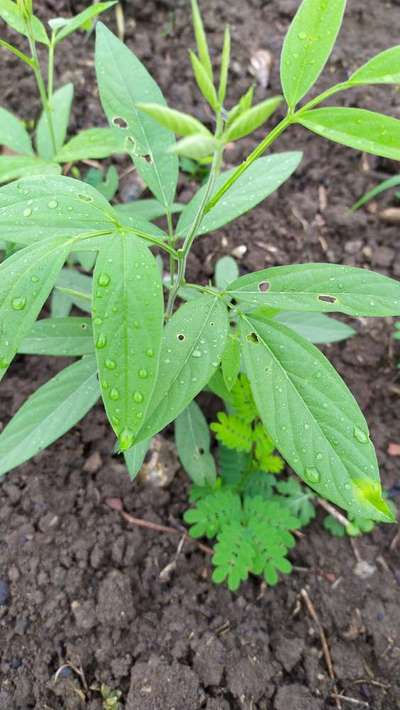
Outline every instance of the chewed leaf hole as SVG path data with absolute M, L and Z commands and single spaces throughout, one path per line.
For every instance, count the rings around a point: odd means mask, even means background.
M 79 193 L 78 196 L 79 199 L 84 202 L 89 203 L 93 202 L 93 197 L 89 195 L 83 193 Z
M 336 297 L 329 295 L 318 295 L 318 300 L 329 303 L 336 303 L 337 299 Z
M 123 117 L 118 116 L 112 118 L 112 124 L 117 127 L 122 129 L 126 129 L 128 127 L 128 123 L 127 122 Z
M 268 291 L 269 290 L 271 285 L 270 282 L 266 281 L 263 281 L 259 283 L 258 286 L 259 291 L 264 293 Z
M 205 452 L 204 448 L 200 448 L 202 447 L 198 448 L 198 453 L 201 455 L 199 456 L 203 456 L 205 453 Z
M 80 326 L 81 330 L 86 330 L 88 327 L 86 323 L 82 323 Z
M 151 165 L 153 164 L 153 160 L 151 156 L 147 154 L 147 155 L 140 156 L 147 162 L 147 163 Z
M 178 333 L 177 335 L 177 339 L 180 341 L 184 341 L 185 339 L 185 335 L 182 333 Z
M 254 343 L 258 343 L 259 341 L 259 339 L 256 333 L 255 332 L 251 332 L 246 336 L 248 341 Z
M 125 141 L 125 146 L 127 151 L 131 153 L 136 153 L 137 143 L 135 140 L 132 136 L 128 136 Z

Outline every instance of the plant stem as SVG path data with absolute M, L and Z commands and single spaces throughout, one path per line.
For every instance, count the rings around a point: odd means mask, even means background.
M 55 49 L 55 36 L 53 31 L 51 38 L 50 44 L 48 52 L 48 72 L 47 95 L 49 102 L 52 98 L 54 87 L 54 71 Z
M 168 227 L 168 236 L 170 244 L 174 249 L 175 246 L 175 237 L 173 228 L 172 217 L 171 213 L 169 209 L 166 210 L 166 215 Z M 169 271 L 171 283 L 172 287 L 175 279 L 176 267 L 176 259 L 170 254 L 169 263 Z
M 32 67 L 34 73 L 38 88 L 43 109 L 46 115 L 53 151 L 56 155 L 57 149 L 54 128 L 49 102 L 41 70 L 35 42 L 29 23 L 27 23 L 28 31 L 28 38 L 33 62 Z
M 120 225 L 120 228 L 124 231 L 128 231 L 145 240 L 164 250 L 176 261 L 179 257 L 178 252 L 171 246 L 146 233 L 138 229 L 124 225 Z

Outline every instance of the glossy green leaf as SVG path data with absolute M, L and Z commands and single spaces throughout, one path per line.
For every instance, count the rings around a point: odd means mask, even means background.
M 231 123 L 226 133 L 224 138 L 226 142 L 237 140 L 251 133 L 264 124 L 275 111 L 282 102 L 282 97 L 279 96 L 268 99 L 260 103 L 255 105 L 242 113 Z
M 51 112 L 56 146 L 56 152 L 60 149 L 64 142 L 69 124 L 74 91 L 73 83 L 69 83 L 56 90 L 49 101 L 49 107 Z M 59 159 L 56 158 L 46 111 L 42 111 L 37 127 L 36 136 L 36 140 L 37 150 L 40 157 L 46 160 Z
M 77 423 L 95 405 L 100 393 L 97 379 L 95 358 L 88 356 L 69 366 L 36 391 L 22 406 L 0 435 L 0 476 L 14 468 L 37 454 L 56 440 Z
M 57 278 L 52 305 L 55 303 L 57 309 L 58 302 L 57 293 L 65 299 L 68 299 L 70 303 L 87 312 L 91 312 L 93 280 L 90 276 L 81 273 L 73 268 L 63 268 Z M 84 297 L 79 297 L 76 293 L 82 293 Z M 52 315 L 57 315 L 55 314 L 52 309 Z
M 147 438 L 157 433 L 178 416 L 206 385 L 219 365 L 225 346 L 228 328 L 228 317 L 226 308 L 219 298 L 205 295 L 181 306 L 167 323 L 164 330 L 158 378 L 146 420 L 139 434 L 140 439 Z
M 357 150 L 400 161 L 400 120 L 395 118 L 363 109 L 338 107 L 327 107 L 298 113 L 296 117 L 297 122 L 320 136 Z
M 400 44 L 382 52 L 371 59 L 364 65 L 351 75 L 349 81 L 355 84 L 400 84 Z
M 61 171 L 59 165 L 55 163 L 42 160 L 32 155 L 20 155 L 12 156 L 0 155 L 0 183 L 6 183 L 26 176 L 45 175 L 58 175 Z
M 110 239 L 99 253 L 94 274 L 93 295 L 93 319 L 94 335 L 102 395 L 108 417 L 118 438 L 121 450 L 127 450 L 132 446 L 152 401 L 152 396 L 157 377 L 161 343 L 163 319 L 163 293 L 160 273 L 155 259 L 148 248 L 134 237 L 118 235 Z
M 232 297 L 244 302 L 284 310 L 299 311 L 340 312 L 355 316 L 384 316 L 400 314 L 400 283 L 383 275 L 363 269 L 338 265 L 319 263 L 311 263 L 277 267 L 273 267 L 240 277 L 229 286 L 228 292 Z
M 0 145 L 6 146 L 17 153 L 28 155 L 33 155 L 33 150 L 30 137 L 23 124 L 15 115 L 0 106 Z
M 190 50 L 189 54 L 195 79 L 201 93 L 214 111 L 218 109 L 218 99 L 214 85 L 207 71 L 202 63 L 194 53 Z
M 356 331 L 345 323 L 320 313 L 315 313 L 285 312 L 275 316 L 277 320 L 293 330 L 298 334 L 314 343 L 329 343 L 341 341 L 355 335 Z
M 94 350 L 92 328 L 90 319 L 86 318 L 72 317 L 67 317 L 63 318 L 48 318 L 36 321 L 22 342 L 18 349 L 18 353 L 57 356 L 65 356 L 72 357 L 89 354 L 94 354 Z
M 224 380 L 226 387 L 230 391 L 234 385 L 240 372 L 241 360 L 239 339 L 231 333 L 228 337 L 226 347 L 222 356 L 221 367 Z
M 59 28 L 56 33 L 56 44 L 58 43 L 72 33 L 81 28 L 86 26 L 88 22 L 95 19 L 99 15 L 107 10 L 116 4 L 116 0 L 111 1 L 113 2 L 97 2 L 91 5 L 77 15 L 71 18 L 56 18 L 63 20 L 63 24 Z M 53 23 L 52 27 L 56 29 Z
M 123 210 L 116 210 L 118 218 L 122 227 L 128 227 L 131 229 L 135 229 L 157 238 L 161 242 L 167 240 L 167 234 L 159 227 L 146 219 L 139 216 L 133 211 Z
M 142 467 L 146 455 L 151 443 L 151 439 L 147 439 L 142 441 L 135 445 L 127 451 L 124 452 L 124 457 L 130 478 L 134 480 Z
M 108 157 L 114 154 L 121 154 L 126 152 L 125 145 L 125 139 L 119 130 L 110 128 L 91 128 L 77 134 L 58 151 L 55 159 L 59 162 L 72 162 L 91 159 L 100 159 Z
M 301 100 L 317 80 L 325 65 L 330 55 L 336 40 L 341 25 L 346 4 L 346 0 L 303 0 L 290 26 L 284 42 L 281 58 L 281 82 L 286 100 L 290 108 L 294 108 L 297 103 Z
M 25 21 L 20 10 L 19 9 L 17 3 L 10 0 L 0 0 L 0 16 L 8 26 L 25 36 L 28 36 L 28 32 Z M 49 42 L 45 28 L 42 22 L 36 17 L 32 17 L 31 24 L 31 29 L 33 37 L 37 42 L 48 45 Z
M 22 179 L 18 182 L 7 185 L 0 189 L 0 227 L 2 238 L 16 243 L 29 244 L 50 236 L 64 236 L 68 237 L 79 234 L 88 234 L 98 231 L 114 231 L 117 218 L 112 208 L 102 195 L 92 187 L 80 181 L 62 176 L 36 176 Z
M 90 168 L 87 172 L 84 178 L 85 182 L 86 182 L 94 187 L 109 201 L 113 199 L 118 191 L 119 183 L 119 177 L 117 169 L 114 165 L 110 165 L 107 169 L 105 175 L 101 169 L 94 168 Z
M 124 136 L 131 144 L 131 155 L 138 171 L 157 199 L 165 206 L 169 206 L 174 200 L 178 176 L 178 159 L 167 151 L 175 142 L 174 133 L 162 127 L 152 118 L 136 108 L 136 103 L 143 101 L 165 105 L 165 101 L 159 88 L 145 68 L 135 55 L 101 23 L 97 23 L 96 55 L 96 69 L 101 101 L 110 124 L 119 128 Z
M 134 218 L 137 217 L 150 221 L 165 216 L 165 207 L 157 200 L 149 198 L 150 199 L 140 199 L 127 203 L 115 205 L 114 208 L 118 215 L 130 216 Z M 171 214 L 182 212 L 184 204 L 173 203 L 170 207 Z
M 68 253 L 68 246 L 62 238 L 51 238 L 20 250 L 0 264 L 0 379 L 3 377 L 24 338 L 30 330 L 51 290 Z
M 192 19 L 196 42 L 200 60 L 210 79 L 212 82 L 213 76 L 213 71 L 207 41 L 201 16 L 197 0 L 192 0 Z
M 385 180 L 362 196 L 356 203 L 352 205 L 352 211 L 355 211 L 363 206 L 383 192 L 392 188 L 400 186 L 400 175 L 395 175 Z
M 175 154 L 196 160 L 200 160 L 204 158 L 207 158 L 213 154 L 217 146 L 217 142 L 213 137 L 204 135 L 203 133 L 199 133 L 183 138 L 175 144 L 171 150 Z
M 393 521 L 391 510 L 383 499 L 375 451 L 369 437 L 367 424 L 355 400 L 333 367 L 317 348 L 281 324 L 271 320 L 269 324 L 253 318 L 242 318 L 241 323 L 242 344 L 245 366 L 260 417 L 279 451 L 303 480 L 320 495 L 354 514 L 382 521 Z
M 216 468 L 215 461 L 210 451 L 211 438 L 209 428 L 206 420 L 200 408 L 195 401 L 192 401 L 178 417 L 175 422 L 175 439 L 179 458 L 185 470 L 196 485 L 214 484 L 216 477 Z
M 218 289 L 225 290 L 232 281 L 236 280 L 239 276 L 239 269 L 237 263 L 233 257 L 229 256 L 224 256 L 217 260 L 215 268 L 215 284 Z
M 303 154 L 299 152 L 286 152 L 257 159 L 234 184 L 219 202 L 206 214 L 201 223 L 198 234 L 203 234 L 221 227 L 248 211 L 272 193 L 289 178 L 299 164 Z M 185 208 L 179 219 L 177 227 L 177 234 L 181 236 L 185 234 L 193 222 L 204 195 L 206 187 L 203 186 Z M 216 182 L 214 194 L 222 187 L 235 171 L 234 167 L 220 176 Z
M 191 135 L 197 133 L 203 133 L 206 135 L 210 135 L 208 130 L 195 118 L 190 115 L 159 104 L 138 102 L 136 105 L 139 110 L 144 112 L 156 120 L 161 125 L 178 135 L 185 136 Z
M 225 27 L 223 48 L 221 60 L 220 77 L 219 87 L 218 92 L 218 100 L 222 106 L 223 102 L 224 103 L 226 92 L 229 68 L 230 61 L 231 45 L 231 38 L 229 25 Z

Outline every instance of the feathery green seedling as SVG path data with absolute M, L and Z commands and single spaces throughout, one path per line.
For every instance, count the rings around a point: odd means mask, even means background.
M 154 196 L 151 208 L 113 206 L 94 187 L 64 176 L 27 177 L 0 189 L 0 223 L 2 238 L 23 247 L 0 265 L 0 377 L 4 375 L 17 352 L 81 356 L 28 399 L 0 435 L 0 474 L 6 473 L 43 449 L 70 428 L 101 398 L 132 477 L 137 473 L 151 438 L 174 420 L 182 419 L 179 448 L 185 451 L 199 483 L 211 485 L 216 476 L 209 450 L 209 434 L 194 399 L 205 387 L 228 400 L 239 371 L 247 376 L 259 419 L 275 448 L 304 482 L 319 495 L 345 509 L 352 516 L 387 522 L 395 518 L 383 495 L 375 452 L 364 416 L 346 386 L 324 355 L 296 328 L 293 312 L 307 325 L 307 314 L 344 313 L 353 317 L 400 315 L 400 283 L 364 269 L 317 263 L 273 267 L 234 278 L 223 285 L 186 283 L 187 258 L 197 238 L 230 222 L 263 201 L 294 173 L 302 158 L 299 152 L 264 154 L 291 125 L 298 124 L 320 136 L 362 151 L 400 160 L 400 120 L 359 108 L 319 107 L 328 98 L 363 84 L 390 84 L 399 82 L 400 46 L 381 53 L 341 83 L 311 99 L 305 99 L 327 62 L 342 21 L 346 0 L 303 0 L 285 38 L 281 60 L 282 94 L 255 105 L 251 88 L 231 109 L 227 96 L 230 56 L 230 33 L 226 29 L 218 80 L 211 60 L 197 2 L 192 0 L 197 53 L 190 54 L 196 84 L 215 115 L 215 124 L 205 126 L 195 117 L 167 107 L 161 91 L 142 64 L 101 22 L 97 23 L 96 68 L 101 101 L 111 128 L 116 129 L 140 176 Z M 298 515 L 287 518 L 272 540 L 266 540 L 266 519 L 275 525 L 280 516 L 255 495 L 253 504 L 237 498 L 235 515 L 228 537 L 219 540 L 218 578 L 230 577 L 233 557 L 238 563 L 230 583 L 234 587 L 251 569 L 273 583 L 277 569 L 287 570 L 286 553 Z M 36 321 L 71 251 L 97 254 L 91 293 L 64 286 L 91 311 L 87 318 L 65 318 Z M 211 158 L 209 177 L 188 204 L 175 206 L 179 157 Z M 238 140 L 264 125 L 283 106 L 287 112 L 238 167 L 223 171 L 225 144 Z M 163 279 L 153 247 L 169 259 L 169 276 Z M 243 531 L 251 528 L 258 554 L 254 554 Z M 165 215 L 164 228 L 152 224 L 153 217 Z M 211 510 L 211 529 L 219 535 Z

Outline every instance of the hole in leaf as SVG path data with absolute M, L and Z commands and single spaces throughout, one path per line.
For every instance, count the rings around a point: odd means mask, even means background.
M 205 454 L 205 450 L 204 449 L 200 447 L 199 449 L 198 447 L 198 451 L 201 456 Z
M 79 195 L 78 193 L 78 198 L 82 201 L 88 203 L 93 202 L 93 197 L 82 193 L 80 193 Z
M 335 303 L 337 300 L 337 298 L 333 296 L 327 295 L 319 295 L 318 298 L 319 301 L 330 303 Z
M 258 288 L 260 292 L 267 292 L 270 288 L 271 284 L 267 281 L 263 281 L 258 284 Z
M 147 154 L 148 155 L 144 155 L 140 156 L 144 161 L 150 165 L 154 164 L 153 163 L 153 160 L 151 156 Z
M 117 116 L 118 117 L 113 117 L 112 122 L 113 125 L 117 127 L 122 129 L 126 129 L 128 127 L 128 123 L 127 122 L 124 118 Z
M 255 332 L 251 332 L 246 336 L 248 341 L 250 342 L 257 343 L 259 342 L 259 339 L 256 333 Z
M 137 145 L 136 141 L 132 136 L 128 136 L 125 141 L 126 150 L 131 153 L 135 153 Z
M 82 323 L 80 326 L 80 327 L 82 330 L 86 330 L 88 326 L 87 325 L 86 323 Z
M 178 333 L 177 335 L 177 339 L 180 341 L 184 341 L 185 339 L 185 335 L 181 333 Z
M 234 306 L 235 306 L 239 303 L 238 302 L 236 298 L 232 298 L 231 300 L 231 304 Z

